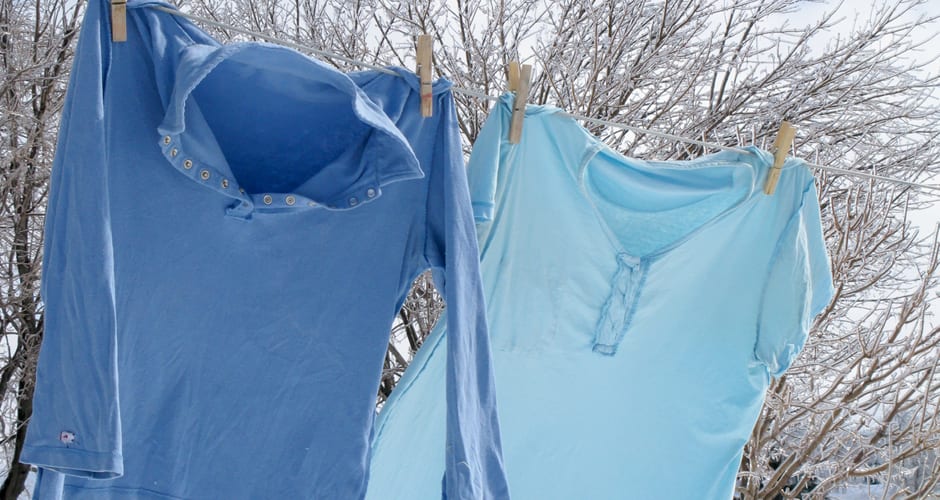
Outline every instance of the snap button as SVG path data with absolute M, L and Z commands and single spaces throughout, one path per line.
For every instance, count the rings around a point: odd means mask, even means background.
M 294 196 L 290 195 L 288 195 L 285 200 L 287 205 L 291 205 L 290 206 L 294 205 L 296 200 Z
M 178 153 L 178 152 L 177 148 L 173 148 L 170 152 L 171 157 L 176 157 Z
M 273 199 L 271 195 L 264 195 L 263 200 L 263 201 L 266 205 L 270 205 L 273 201 Z
M 369 198 L 371 198 L 375 197 L 376 193 L 376 190 L 372 188 L 369 188 L 366 193 Z
M 309 201 L 308 204 L 308 206 L 312 207 L 316 206 L 316 203 L 312 201 Z
M 163 138 L 163 142 L 165 145 L 169 145 L 171 141 L 171 137 L 170 136 L 166 136 Z
M 355 197 L 351 197 L 349 200 L 349 204 L 350 206 L 354 206 L 358 204 L 358 199 Z
M 183 165 L 185 169 L 191 169 L 193 165 L 193 162 L 190 160 L 188 159 L 184 161 Z
M 226 179 L 222 179 L 221 183 L 221 187 L 223 188 L 227 188 L 229 185 L 229 181 Z
M 203 180 L 207 180 L 209 179 L 211 174 L 210 173 L 208 170 L 204 169 L 200 171 L 200 176 Z

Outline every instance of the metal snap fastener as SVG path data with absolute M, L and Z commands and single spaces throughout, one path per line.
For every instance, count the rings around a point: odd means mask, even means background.
M 177 148 L 172 148 L 170 152 L 171 157 L 176 157 L 178 153 L 178 152 Z
M 222 179 L 221 183 L 221 187 L 223 188 L 227 188 L 229 185 L 229 181 L 226 179 Z
M 273 199 L 271 195 L 264 195 L 263 200 L 263 201 L 266 205 L 270 205 L 273 201 Z
M 369 198 L 371 198 L 375 197 L 376 193 L 376 190 L 372 188 L 369 188 L 366 193 Z
M 163 141 L 165 145 L 169 145 L 171 141 L 171 137 L 169 136 L 165 136 L 163 139 Z
M 183 165 L 185 169 L 191 169 L 193 165 L 193 162 L 190 160 L 188 159 L 184 161 Z
M 355 197 L 351 197 L 349 200 L 349 204 L 350 206 L 354 206 L 358 204 L 358 199 Z
M 207 180 L 209 179 L 211 174 L 210 173 L 208 170 L 204 169 L 200 171 L 200 176 L 203 180 Z
M 287 205 L 291 205 L 290 206 L 294 205 L 296 200 L 294 196 L 290 195 L 288 195 L 285 200 Z
M 308 206 L 312 207 L 316 206 L 316 203 L 312 201 L 309 201 L 308 204 Z

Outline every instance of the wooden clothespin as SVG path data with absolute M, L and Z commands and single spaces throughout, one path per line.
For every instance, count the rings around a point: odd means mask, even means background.
M 774 161 L 767 178 L 764 188 L 765 195 L 773 195 L 782 172 L 782 168 L 784 164 L 786 157 L 790 150 L 796 133 L 796 128 L 791 125 L 788 121 L 783 121 L 779 130 L 773 146 Z
M 522 129 L 526 106 L 531 84 L 531 65 L 522 65 L 518 75 L 518 81 L 515 86 L 516 95 L 514 100 L 509 133 L 509 142 L 512 144 L 518 144 L 521 139 Z M 513 88 L 513 64 L 518 68 L 518 63 L 512 63 L 511 62 L 509 71 L 510 81 L 510 87 Z
M 111 0 L 111 20 L 112 42 L 125 42 L 127 38 L 126 23 L 126 0 Z
M 510 62 L 507 68 L 508 89 L 511 93 L 517 91 L 519 86 L 520 72 L 519 62 L 515 61 Z
M 424 34 L 417 37 L 417 52 L 416 57 L 417 63 L 416 72 L 420 80 L 420 87 L 421 109 L 423 118 L 432 116 L 433 110 L 432 67 L 432 55 L 433 39 L 431 35 Z

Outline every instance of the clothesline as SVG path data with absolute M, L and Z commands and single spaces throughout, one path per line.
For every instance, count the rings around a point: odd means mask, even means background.
M 375 70 L 386 74 L 395 75 L 398 74 L 382 66 L 354 59 L 330 52 L 226 24 L 214 20 L 158 5 L 151 5 L 147 7 L 173 15 L 185 18 L 222 29 L 261 39 L 298 50 L 312 53 L 323 57 L 338 60 L 356 66 Z M 561 112 L 563 116 L 586 122 L 630 131 L 703 147 L 749 154 L 747 150 L 656 131 L 608 120 L 601 119 L 565 112 Z M 805 162 L 808 167 L 849 176 L 871 179 L 940 193 L 940 185 L 930 185 L 889 177 L 809 162 Z M 483 92 L 454 86 L 452 92 L 495 102 L 500 98 Z

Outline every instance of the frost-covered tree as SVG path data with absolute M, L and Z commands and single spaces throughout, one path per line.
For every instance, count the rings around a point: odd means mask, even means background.
M 59 115 L 63 104 L 66 79 L 71 62 L 73 45 L 84 6 L 62 0 L 43 1 L 0 0 L 0 264 L 0 396 L 0 448 L 8 473 L 2 487 L 4 498 L 15 498 L 22 489 L 29 469 L 17 461 L 30 415 L 34 372 L 43 326 L 42 305 L 39 295 L 39 283 L 44 207 Z
M 940 79 L 926 70 L 932 41 L 923 33 L 939 31 L 936 20 L 920 14 L 927 0 L 884 1 L 853 19 L 838 4 L 813 19 L 804 14 L 807 0 L 563 0 L 549 3 L 542 0 L 185 0 L 181 9 L 210 19 L 372 63 L 412 66 L 413 36 L 425 32 L 435 36 L 435 71 L 461 87 L 496 95 L 505 89 L 505 66 L 516 58 L 536 66 L 531 101 L 554 104 L 571 112 L 730 146 L 752 143 L 769 146 L 783 118 L 798 126 L 796 154 L 819 164 L 922 182 L 940 175 L 940 102 L 937 93 Z M 787 374 L 773 382 L 763 412 L 746 447 L 736 493 L 742 498 L 820 497 L 850 482 L 887 483 L 902 497 L 921 498 L 940 481 L 940 373 L 940 321 L 931 321 L 927 308 L 938 291 L 938 236 L 911 224 L 909 214 L 940 197 L 911 188 L 819 171 L 818 183 L 837 296 L 816 323 L 802 355 Z M 0 379 L 5 417 L 0 438 L 13 472 L 4 487 L 8 499 L 21 491 L 24 468 L 14 463 L 30 408 L 30 381 L 43 321 L 36 283 L 41 242 L 42 207 L 75 27 L 83 3 L 37 0 L 0 0 L 0 110 L 3 206 L 0 215 L 0 249 L 7 265 L 2 267 L 4 358 Z M 418 280 L 395 325 L 379 393 L 381 405 L 440 314 L 443 303 L 426 276 Z M 702 147 L 603 125 L 587 124 L 590 130 L 626 155 L 652 159 L 685 159 L 710 152 Z M 487 115 L 488 101 L 456 93 L 460 128 L 469 149 Z M 203 26 L 222 41 L 249 38 L 230 30 Z M 359 69 L 337 60 L 332 62 L 345 71 Z

